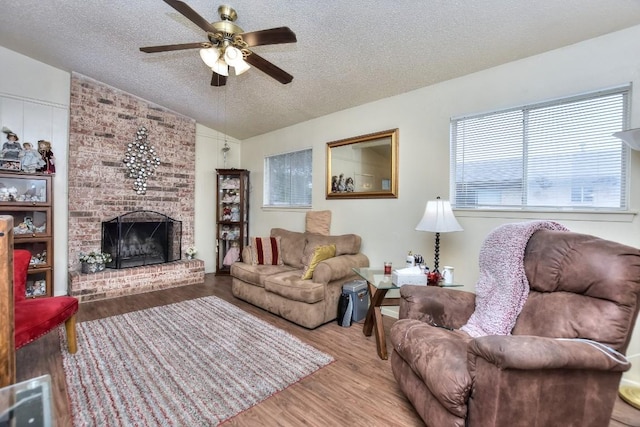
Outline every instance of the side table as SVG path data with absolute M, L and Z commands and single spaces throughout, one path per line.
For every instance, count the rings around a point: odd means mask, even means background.
M 392 283 L 391 275 L 385 275 L 383 269 L 363 268 L 352 268 L 355 273 L 367 282 L 370 299 L 370 304 L 366 316 L 363 330 L 364 336 L 370 336 L 375 332 L 377 351 L 380 358 L 384 360 L 388 359 L 388 354 L 386 346 L 386 339 L 382 317 L 381 306 L 398 306 L 400 301 L 399 297 L 391 298 L 387 298 L 386 295 L 389 290 L 401 288 Z M 443 287 L 461 287 L 464 285 L 455 283 L 448 285 L 440 285 Z
M 379 357 L 384 360 L 388 359 L 388 355 L 386 345 L 386 339 L 380 306 L 399 305 L 399 298 L 386 298 L 387 290 L 399 288 L 391 283 L 391 275 L 385 275 L 383 269 L 363 268 L 353 268 L 354 272 L 367 282 L 370 299 L 370 305 L 367 312 L 363 329 L 364 336 L 371 336 L 375 329 L 375 334 L 377 350 Z

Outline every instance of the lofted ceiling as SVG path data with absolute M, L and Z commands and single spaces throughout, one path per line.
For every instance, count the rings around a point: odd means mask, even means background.
M 207 41 L 205 32 L 161 0 L 93 0 L 73 1 L 39 0 L 4 0 L 0 17 L 0 45 L 65 71 L 77 72 L 192 118 L 204 125 L 241 140 L 375 100 L 391 96 L 640 24 L 640 0 L 494 0 L 472 1 L 459 0 L 339 1 L 231 0 L 227 3 L 238 12 L 237 24 L 246 32 L 288 25 L 296 34 L 298 43 L 255 47 L 254 51 L 294 76 L 291 84 L 283 85 L 254 68 L 239 76 L 230 76 L 225 87 L 210 87 L 211 71 L 201 60 L 197 49 L 149 54 L 140 52 L 138 47 Z M 220 20 L 216 10 L 221 3 L 208 0 L 185 0 L 188 5 L 211 22 Z

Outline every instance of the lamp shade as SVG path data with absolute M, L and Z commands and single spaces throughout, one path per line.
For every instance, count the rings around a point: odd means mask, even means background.
M 632 129 L 613 133 L 612 136 L 616 137 L 622 140 L 629 145 L 629 147 L 635 150 L 640 150 L 640 128 Z
M 454 215 L 449 201 L 438 198 L 437 200 L 432 200 L 427 202 L 423 217 L 416 227 L 416 230 L 421 231 L 427 231 L 440 233 L 445 232 L 463 231 L 463 229 L 457 221 Z
M 220 54 L 219 50 L 215 46 L 210 48 L 206 48 L 200 49 L 200 54 L 201 58 L 206 65 L 211 68 L 215 65 L 219 58 Z
M 245 61 L 241 59 L 241 60 L 234 65 L 235 75 L 239 75 L 247 71 L 251 68 Z
M 229 75 L 227 63 L 221 58 L 219 60 L 215 62 L 214 66 L 211 67 L 213 71 L 220 75 L 224 76 L 228 76 Z
M 243 56 L 241 51 L 233 46 L 229 46 L 225 49 L 224 58 L 227 64 L 234 67 L 242 61 L 243 63 Z

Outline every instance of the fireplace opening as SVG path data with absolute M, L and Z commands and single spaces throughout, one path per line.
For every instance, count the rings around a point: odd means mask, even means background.
M 153 211 L 139 210 L 122 215 L 102 223 L 102 251 L 111 254 L 113 260 L 105 267 L 119 269 L 165 263 L 180 260 L 181 256 L 181 237 L 182 223 L 165 215 Z

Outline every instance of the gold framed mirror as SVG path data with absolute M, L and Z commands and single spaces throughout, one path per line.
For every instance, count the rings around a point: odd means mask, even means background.
M 326 184 L 326 199 L 355 198 L 398 198 L 398 160 L 399 128 L 388 130 L 327 143 Z

